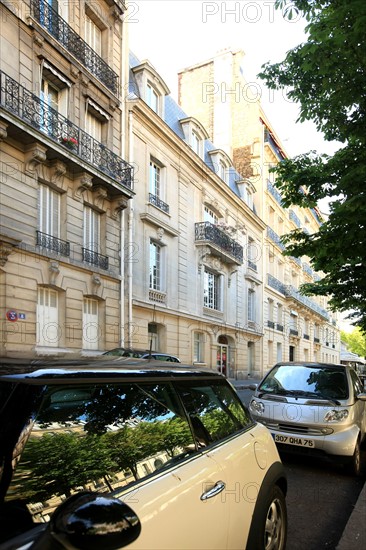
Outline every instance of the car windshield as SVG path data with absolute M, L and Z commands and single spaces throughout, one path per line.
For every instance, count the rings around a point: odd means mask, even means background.
M 319 398 L 334 399 L 344 399 L 348 398 L 348 387 L 346 375 L 344 371 L 337 367 L 324 367 L 313 365 L 294 365 L 281 365 L 277 366 L 268 374 L 259 387 L 257 391 L 280 395 L 290 395 Z

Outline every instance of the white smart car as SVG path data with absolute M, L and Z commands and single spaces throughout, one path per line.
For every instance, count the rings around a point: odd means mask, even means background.
M 361 474 L 361 458 L 360 447 L 366 436 L 366 394 L 361 380 L 353 369 L 344 365 L 301 362 L 277 363 L 263 379 L 256 389 L 249 405 L 250 410 L 254 418 L 264 424 L 270 431 L 279 449 L 312 454 L 318 456 L 326 456 L 344 463 L 350 471 L 356 475 Z

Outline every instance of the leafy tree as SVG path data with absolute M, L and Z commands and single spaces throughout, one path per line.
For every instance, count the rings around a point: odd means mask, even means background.
M 281 162 L 274 170 L 276 174 L 276 185 L 280 191 L 286 206 L 294 204 L 314 208 L 319 200 L 326 197 L 330 198 L 330 214 L 317 233 L 309 235 L 298 229 L 285 237 L 286 254 L 294 256 L 308 256 L 316 270 L 325 274 L 319 281 L 302 285 L 302 293 L 331 296 L 329 304 L 333 310 L 352 311 L 351 317 L 354 323 L 366 330 L 366 145 L 366 87 L 366 2 L 362 0 L 276 0 L 276 7 L 300 12 L 307 20 L 307 41 L 288 52 L 283 62 L 263 65 L 260 75 L 270 89 L 285 89 L 288 97 L 299 105 L 299 121 L 312 120 L 326 140 L 339 142 L 339 148 L 333 156 L 318 154 L 314 151 Z
M 366 357 L 366 334 L 357 327 L 350 333 L 347 333 L 341 330 L 341 338 L 346 344 L 348 348 L 351 352 L 355 353 L 361 357 Z

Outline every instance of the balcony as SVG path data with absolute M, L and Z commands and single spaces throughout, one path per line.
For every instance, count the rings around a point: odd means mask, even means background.
M 120 157 L 77 126 L 13 79 L 4 73 L 0 71 L 0 107 L 40 134 L 46 136 L 74 156 L 76 166 L 80 165 L 77 159 L 81 159 L 124 187 L 132 190 L 133 180 L 133 174 L 132 167 Z M 19 124 L 20 128 L 25 124 Z
M 321 316 L 327 320 L 329 320 L 329 315 L 327 311 L 319 306 L 318 304 L 306 296 L 303 295 L 296 289 L 291 285 L 285 285 L 285 294 L 287 298 L 291 298 L 297 302 L 311 310 Z
M 195 243 L 209 246 L 213 255 L 220 257 L 225 263 L 233 263 L 240 266 L 243 262 L 243 247 L 229 236 L 226 232 L 220 229 L 215 225 L 210 222 L 199 222 L 195 224 Z
M 268 286 L 276 290 L 282 294 L 285 295 L 286 289 L 285 284 L 280 281 L 270 274 L 268 272 L 267 276 Z
M 109 266 L 109 258 L 96 252 L 88 249 L 82 248 L 82 259 L 84 262 L 104 270 L 108 270 Z
M 282 207 L 282 197 L 280 193 L 268 179 L 267 181 L 267 191 L 271 194 L 278 204 Z
M 31 0 L 31 16 L 44 28 L 70 53 L 80 62 L 113 93 L 117 96 L 118 90 L 118 76 L 98 54 L 87 44 L 45 0 Z
M 285 245 L 281 242 L 281 238 L 273 231 L 273 229 L 268 226 L 267 227 L 267 237 L 271 240 L 283 251 L 285 250 Z
M 64 256 L 70 256 L 70 243 L 62 240 L 51 235 L 44 233 L 40 231 L 36 231 L 36 245 L 42 248 L 45 248 L 54 252 L 57 254 Z
M 270 328 L 274 329 L 275 327 L 275 322 L 270 320 L 267 320 L 267 326 Z
M 163 201 L 157 196 L 151 193 L 149 193 L 149 203 L 164 211 L 165 213 L 169 214 L 169 205 L 167 204 Z

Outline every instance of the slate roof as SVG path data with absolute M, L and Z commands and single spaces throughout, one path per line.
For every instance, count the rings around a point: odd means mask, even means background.
M 189 114 L 185 113 L 171 95 L 165 96 L 164 121 L 177 136 L 184 141 L 184 134 L 180 120 L 187 118 Z M 141 61 L 130 51 L 129 61 L 130 65 L 129 78 L 129 96 L 131 99 L 140 97 L 139 92 L 134 73 L 131 69 L 141 64 Z M 228 187 L 240 198 L 238 187 L 236 182 L 243 179 L 233 166 L 229 170 Z M 215 170 L 209 152 L 218 149 L 210 140 L 206 139 L 204 145 L 204 156 L 203 161 L 215 174 Z M 254 214 L 256 213 L 254 205 L 253 207 Z M 191 154 L 195 154 L 193 150 Z

